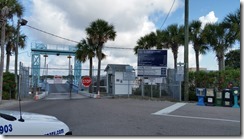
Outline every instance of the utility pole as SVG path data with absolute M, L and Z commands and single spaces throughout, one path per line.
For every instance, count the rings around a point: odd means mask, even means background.
M 188 101 L 189 99 L 189 89 L 188 84 L 189 80 L 188 69 L 189 64 L 188 59 L 188 53 L 189 37 L 189 29 L 188 22 L 189 18 L 188 20 L 189 14 L 189 0 L 185 0 L 185 37 L 184 52 L 184 64 L 185 62 L 184 69 L 184 101 Z
M 4 53 L 5 37 L 5 33 L 6 19 L 7 21 L 6 17 L 8 14 L 10 10 L 7 6 L 6 6 L 1 9 L 1 14 L 0 18 L 1 17 L 0 21 L 1 25 L 1 54 L 0 69 L 0 103 L 2 100 L 2 96 L 3 90 L 2 92 L 3 85 L 2 87 L 3 83 L 3 75 L 4 59 Z

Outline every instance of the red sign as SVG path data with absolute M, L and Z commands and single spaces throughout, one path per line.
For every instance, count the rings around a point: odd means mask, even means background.
M 84 86 L 85 87 L 89 87 L 92 82 L 92 79 L 88 76 L 86 76 L 82 78 L 82 83 Z

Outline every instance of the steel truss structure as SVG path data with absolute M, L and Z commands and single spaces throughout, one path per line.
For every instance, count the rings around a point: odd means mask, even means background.
M 31 48 L 32 56 L 31 64 L 32 82 L 32 86 L 36 86 L 39 82 L 40 84 L 40 73 L 41 59 L 40 55 L 55 55 L 59 56 L 60 55 L 71 56 L 75 56 L 76 49 L 74 46 L 66 45 L 51 45 L 42 43 L 38 43 L 36 42 L 31 44 Z M 74 59 L 74 77 L 73 84 L 74 84 L 78 86 L 79 85 L 79 81 L 81 77 L 81 62 L 76 59 Z

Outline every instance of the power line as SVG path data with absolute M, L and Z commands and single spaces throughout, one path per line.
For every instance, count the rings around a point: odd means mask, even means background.
M 29 25 L 25 25 L 31 28 L 41 32 L 55 37 L 68 41 L 75 43 L 79 43 L 80 42 L 76 41 L 62 37 L 48 32 L 42 30 L 31 26 Z
M 79 44 L 78 43 L 80 42 L 66 38 L 56 35 L 52 33 L 50 33 L 46 31 L 33 27 L 29 25 L 25 25 L 30 28 L 41 32 L 52 36 L 58 38 L 68 41 L 75 43 Z M 134 48 L 130 48 L 116 47 L 110 47 L 104 46 L 104 48 L 117 49 L 132 49 Z
M 173 7 L 175 3 L 175 0 L 174 0 L 168 13 L 165 19 L 160 28 L 160 30 L 161 30 L 167 19 L 169 15 L 170 14 Z

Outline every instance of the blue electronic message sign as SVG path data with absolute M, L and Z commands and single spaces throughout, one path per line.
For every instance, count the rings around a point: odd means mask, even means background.
M 138 66 L 145 66 L 162 67 L 167 67 L 167 50 L 149 50 L 142 49 L 138 50 Z

